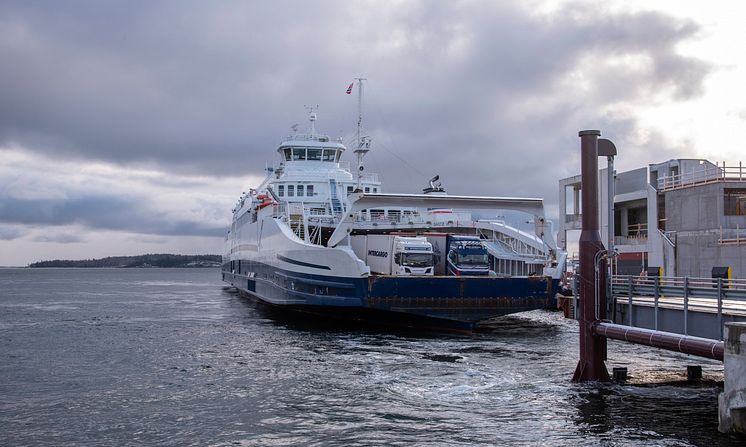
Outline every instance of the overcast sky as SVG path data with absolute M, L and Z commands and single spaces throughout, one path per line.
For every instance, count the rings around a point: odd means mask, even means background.
M 419 192 L 436 173 L 450 193 L 544 198 L 549 218 L 557 218 L 558 179 L 579 173 L 579 129 L 598 129 L 618 147 L 617 167 L 622 171 L 673 158 L 707 158 L 738 163 L 746 137 L 746 26 L 746 15 L 737 2 L 633 2 L 453 1 L 171 1 L 20 1 L 0 2 L 0 265 L 23 265 L 40 259 L 71 259 L 152 252 L 220 253 L 231 207 L 241 192 L 261 181 L 265 164 L 275 162 L 276 146 L 294 123 L 306 124 L 305 104 L 319 105 L 318 130 L 350 141 L 354 133 L 356 101 L 344 92 L 354 76 L 366 76 L 365 125 L 374 145 L 365 162 L 369 172 L 379 172 L 386 192 Z

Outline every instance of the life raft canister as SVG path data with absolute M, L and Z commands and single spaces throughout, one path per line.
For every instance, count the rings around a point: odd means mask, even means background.
M 270 197 L 266 194 L 261 194 L 256 197 L 256 198 L 262 202 L 257 206 L 257 210 L 258 210 L 273 204 L 274 203 L 271 197 Z

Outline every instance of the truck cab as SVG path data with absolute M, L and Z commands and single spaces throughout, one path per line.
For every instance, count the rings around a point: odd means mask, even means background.
M 446 259 L 446 274 L 454 276 L 486 276 L 490 275 L 488 253 L 486 247 L 477 236 L 448 235 L 448 253 Z
M 398 236 L 394 238 L 394 264 L 392 267 L 392 274 L 399 275 L 434 275 L 434 259 L 432 246 L 424 237 L 400 237 Z

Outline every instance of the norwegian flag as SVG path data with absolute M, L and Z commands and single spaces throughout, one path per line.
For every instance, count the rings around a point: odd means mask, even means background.
M 352 93 L 352 89 L 353 89 L 354 82 L 352 83 L 348 86 L 348 87 L 346 91 L 346 95 L 347 93 L 348 95 Z

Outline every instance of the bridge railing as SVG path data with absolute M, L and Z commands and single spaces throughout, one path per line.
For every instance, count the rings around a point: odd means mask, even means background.
M 688 320 L 688 312 L 703 312 L 716 314 L 722 333 L 723 315 L 730 315 L 746 317 L 746 280 L 738 279 L 675 277 L 654 277 L 619 275 L 615 275 L 611 277 L 612 294 L 617 304 L 625 304 L 625 298 L 629 310 L 628 325 L 634 326 L 632 306 L 645 306 L 654 308 L 654 329 L 658 331 L 659 314 L 662 309 L 682 310 L 683 314 L 683 335 L 689 335 Z

